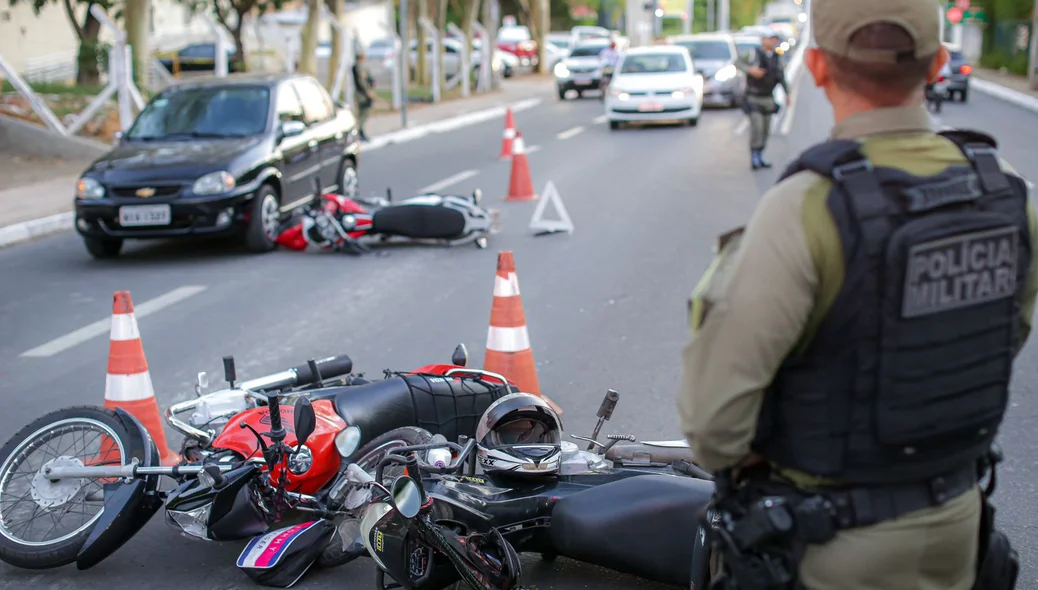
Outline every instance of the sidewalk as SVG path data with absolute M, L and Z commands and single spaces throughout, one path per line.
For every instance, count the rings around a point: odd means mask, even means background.
M 973 76 L 982 80 L 1003 86 L 1012 90 L 1038 98 L 1038 90 L 1031 89 L 1027 78 L 1022 76 L 1011 74 L 1004 74 L 996 70 L 978 67 L 973 70 Z
M 5 153 L 0 153 L 0 157 L 13 168 L 21 168 L 21 174 L 15 174 L 14 178 L 24 178 L 32 183 L 0 190 L 0 247 L 54 231 L 71 228 L 74 188 L 79 173 L 89 162 L 70 162 L 58 167 L 49 162 L 32 162 L 28 159 L 12 162 L 14 158 Z M 550 97 L 554 82 L 550 77 L 531 75 L 503 82 L 499 91 L 435 104 L 408 104 L 408 126 L 406 132 L 402 132 L 400 112 L 375 115 L 369 119 L 366 130 L 372 141 L 370 149 L 375 149 L 391 142 L 399 143 L 421 137 L 420 128 L 450 119 L 467 116 L 534 98 Z M 459 126 L 478 122 L 474 120 L 459 123 Z

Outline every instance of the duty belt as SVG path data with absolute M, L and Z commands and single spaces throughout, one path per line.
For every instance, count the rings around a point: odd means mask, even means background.
M 832 490 L 827 490 L 819 494 L 830 502 L 838 528 L 844 529 L 870 526 L 923 509 L 940 505 L 964 493 L 978 483 L 976 467 L 969 467 L 936 477 L 924 483 L 900 484 Z

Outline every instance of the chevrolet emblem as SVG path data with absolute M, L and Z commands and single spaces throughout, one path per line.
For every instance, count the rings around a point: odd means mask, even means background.
M 148 187 L 142 188 L 137 190 L 135 194 L 139 197 L 144 198 L 148 198 L 154 195 L 157 191 L 153 188 Z

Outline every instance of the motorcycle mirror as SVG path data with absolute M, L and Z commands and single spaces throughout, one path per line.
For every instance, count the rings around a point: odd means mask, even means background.
M 314 432 L 316 425 L 316 415 L 312 405 L 309 399 L 305 397 L 300 397 L 295 405 L 294 412 L 294 428 L 298 446 L 303 445 Z
M 401 476 L 394 482 L 392 490 L 393 502 L 396 509 L 406 518 L 410 519 L 417 515 L 423 502 L 422 495 L 417 483 L 408 476 Z
M 360 444 L 361 436 L 361 432 L 358 426 L 349 426 L 338 433 L 335 438 L 335 445 L 342 458 L 346 459 L 353 455 L 357 450 Z
M 459 343 L 452 355 L 452 362 L 454 365 L 463 367 L 467 365 L 468 356 L 467 349 L 463 343 Z
M 229 383 L 230 388 L 233 389 L 236 378 L 236 372 L 234 358 L 233 356 L 225 356 L 223 359 L 223 364 L 225 376 L 225 380 Z

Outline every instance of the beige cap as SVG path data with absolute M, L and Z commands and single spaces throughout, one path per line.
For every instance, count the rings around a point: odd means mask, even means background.
M 891 63 L 922 58 L 936 54 L 941 47 L 940 34 L 941 5 L 935 0 L 811 0 L 811 26 L 817 46 L 833 54 L 862 63 Z M 880 22 L 887 22 L 900 25 L 912 36 L 915 46 L 914 51 L 875 50 L 850 47 L 851 36 L 862 27 Z

